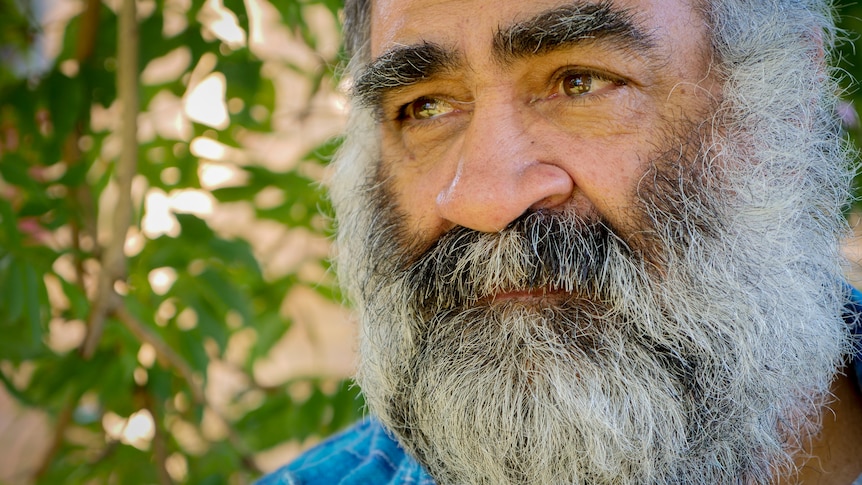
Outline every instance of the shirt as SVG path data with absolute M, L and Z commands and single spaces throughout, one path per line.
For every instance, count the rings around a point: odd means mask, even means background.
M 434 485 L 434 481 L 415 459 L 406 454 L 400 446 L 376 419 L 367 418 L 356 425 L 318 445 L 305 453 L 288 465 L 261 479 L 256 485 L 409 485 Z
M 258 481 L 256 485 L 432 485 L 434 481 L 416 460 L 407 454 L 376 419 L 368 418 L 314 447 L 289 464 Z M 846 323 L 852 327 L 857 344 L 862 335 L 862 293 L 848 285 L 848 300 L 843 316 Z M 857 386 L 862 391 L 862 352 L 857 348 L 853 358 L 851 370 L 855 375 Z M 861 476 L 850 485 L 862 485 Z

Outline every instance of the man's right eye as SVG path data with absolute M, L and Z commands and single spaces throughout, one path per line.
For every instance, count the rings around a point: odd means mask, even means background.
M 454 111 L 455 107 L 449 102 L 440 98 L 428 97 L 424 96 L 404 105 L 401 109 L 400 117 L 403 119 L 421 120 L 428 120 Z

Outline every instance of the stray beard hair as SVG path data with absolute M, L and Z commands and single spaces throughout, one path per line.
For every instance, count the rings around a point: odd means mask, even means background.
M 765 483 L 794 472 L 794 459 L 817 429 L 830 384 L 852 344 L 841 316 L 845 296 L 836 242 L 846 229 L 840 212 L 849 182 L 845 150 L 830 115 L 830 99 L 814 100 L 811 110 L 788 109 L 785 100 L 811 98 L 804 81 L 816 69 L 785 46 L 767 50 L 774 77 L 753 74 L 764 66 L 754 61 L 726 74 L 725 97 L 712 114 L 668 128 L 636 191 L 641 226 L 635 233 L 615 228 L 598 215 L 545 210 L 529 213 L 499 233 L 489 234 L 458 228 L 431 242 L 409 232 L 388 189 L 370 113 L 356 106 L 332 184 L 332 196 L 339 218 L 338 261 L 342 281 L 355 303 L 361 323 L 359 381 L 370 409 L 440 484 L 690 484 Z M 494 300 L 494 294 L 515 291 L 547 291 L 544 300 Z

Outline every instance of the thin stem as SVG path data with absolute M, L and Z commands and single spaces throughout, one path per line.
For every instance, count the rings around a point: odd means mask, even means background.
M 144 407 L 149 411 L 154 423 L 153 452 L 154 451 L 157 472 L 160 485 L 173 485 L 173 481 L 167 470 L 166 464 L 168 455 L 167 448 L 167 437 L 163 425 L 162 415 L 158 406 L 151 394 L 142 389 Z
M 88 333 L 82 348 L 82 355 L 86 358 L 92 357 L 99 343 L 107 315 L 113 312 L 121 303 L 114 287 L 115 283 L 126 277 L 126 260 L 124 252 L 125 241 L 132 218 L 132 200 L 131 193 L 132 181 L 137 169 L 137 119 L 139 107 L 138 53 L 139 47 L 139 33 L 136 15 L 135 0 L 123 0 L 120 8 L 118 36 L 118 97 L 122 108 L 120 134 L 122 149 L 114 174 L 118 189 L 118 197 L 112 220 L 111 237 L 102 255 L 97 294 L 88 322 Z
M 55 425 L 50 447 L 41 460 L 33 475 L 33 482 L 35 483 L 47 473 L 53 461 L 54 457 L 60 449 L 65 438 L 65 434 L 66 430 L 72 421 L 73 413 L 78 401 L 78 396 L 75 395 L 68 398 L 58 416 Z
M 175 370 L 188 384 L 192 392 L 192 397 L 196 404 L 205 404 L 205 397 L 201 382 L 201 378 L 192 370 L 191 366 L 164 341 L 124 308 L 125 307 L 116 308 L 115 315 L 122 324 L 141 342 L 151 345 L 155 351 L 158 359 L 162 364 Z
M 164 341 L 124 308 L 119 306 L 114 315 L 139 341 L 151 345 L 155 351 L 158 361 L 178 372 L 185 381 L 191 391 L 193 400 L 196 404 L 212 411 L 227 431 L 229 440 L 239 455 L 244 467 L 252 472 L 262 473 L 254 460 L 253 455 L 229 420 L 217 409 L 209 403 L 202 385 L 200 377 L 192 370 L 191 366 Z

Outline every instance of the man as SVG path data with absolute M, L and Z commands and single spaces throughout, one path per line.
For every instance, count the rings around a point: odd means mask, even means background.
M 359 380 L 373 418 L 306 454 L 262 483 L 621 484 L 851 483 L 862 474 L 862 402 L 853 385 L 855 294 L 842 280 L 838 243 L 846 228 L 841 212 L 848 200 L 849 156 L 835 120 L 835 89 L 827 63 L 835 35 L 828 4 L 816 0 L 352 0 L 345 6 L 345 26 L 352 62 L 354 110 L 331 189 L 339 223 L 337 262 L 361 321 Z

